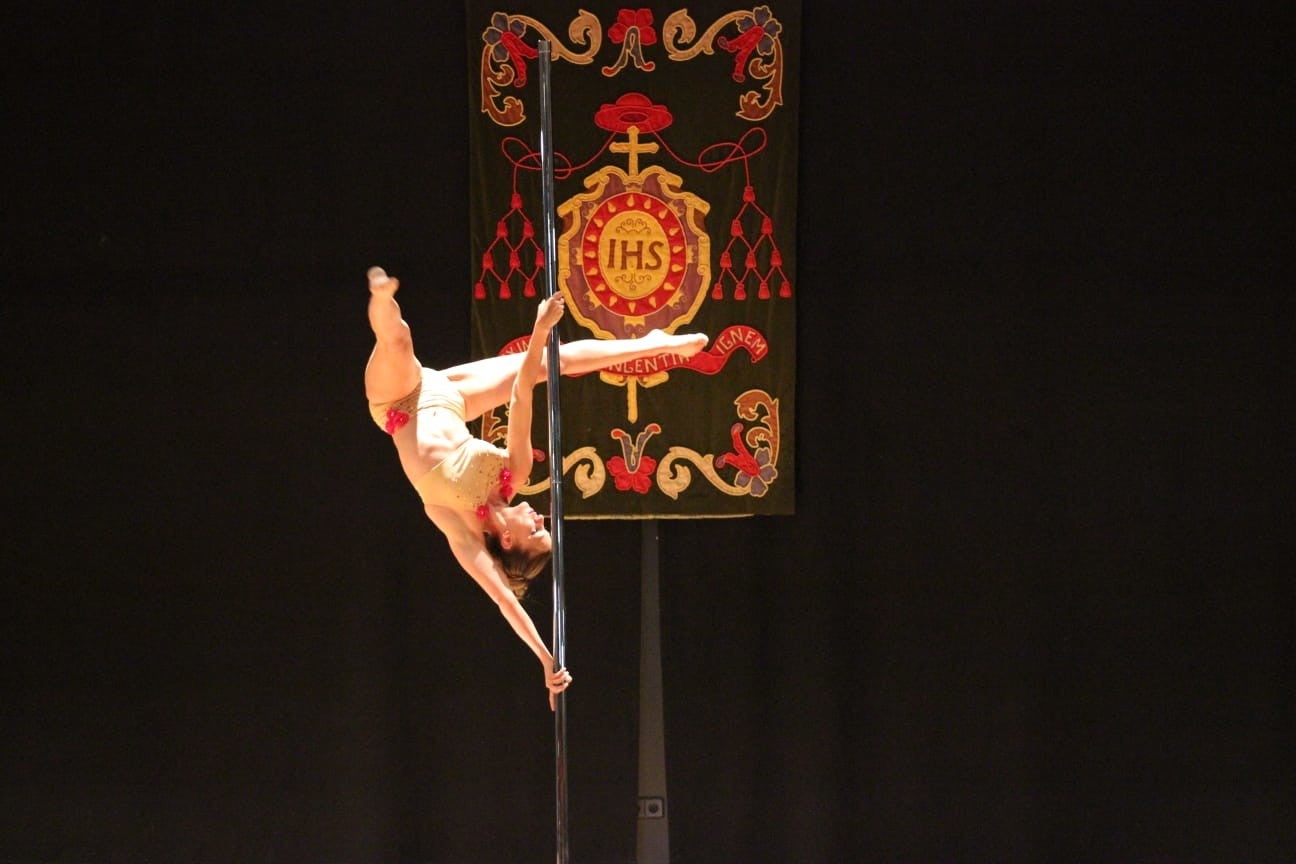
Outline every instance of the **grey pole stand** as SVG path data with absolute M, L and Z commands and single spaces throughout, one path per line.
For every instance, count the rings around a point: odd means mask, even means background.
M 637 864 L 669 864 L 669 833 L 664 736 L 663 685 L 661 658 L 659 585 L 659 541 L 657 520 L 645 520 L 642 524 L 641 551 L 641 602 L 638 767 L 638 792 L 639 798 L 636 855 Z

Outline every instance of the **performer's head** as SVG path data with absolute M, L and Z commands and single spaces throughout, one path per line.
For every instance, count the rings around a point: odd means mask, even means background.
M 516 505 L 499 508 L 496 519 L 492 520 L 485 534 L 486 547 L 504 574 L 514 594 L 520 599 L 525 595 L 531 581 L 541 572 L 552 556 L 552 536 L 544 526 L 544 519 L 526 502 Z

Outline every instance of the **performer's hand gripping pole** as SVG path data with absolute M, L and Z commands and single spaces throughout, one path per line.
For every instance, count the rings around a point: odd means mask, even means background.
M 562 493 L 563 455 L 561 436 L 559 334 L 556 326 L 550 331 L 547 349 L 547 382 L 551 495 L 550 531 L 552 539 L 553 605 L 552 652 L 556 669 L 565 667 L 565 616 L 563 550 L 563 497 Z M 549 40 L 541 39 L 538 44 L 540 107 L 540 129 L 539 144 L 542 172 L 542 227 L 545 258 L 544 287 L 546 298 L 552 298 L 557 291 L 557 271 L 556 206 L 554 188 L 554 152 L 552 138 L 551 48 Z M 568 864 L 567 777 L 565 693 L 559 693 L 556 700 L 555 721 L 556 839 L 557 864 Z

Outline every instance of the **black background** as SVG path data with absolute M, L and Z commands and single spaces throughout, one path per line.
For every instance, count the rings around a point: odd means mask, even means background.
M 1246 6 L 1203 17 L 1173 4 L 946 4 L 876 8 L 812 3 L 803 11 L 799 247 L 798 515 L 661 524 L 672 861 L 683 862 L 1289 862 L 1296 859 L 1293 783 L 1293 594 L 1280 527 L 1289 527 L 1290 297 L 1280 258 L 1292 240 L 1282 173 L 1292 130 L 1278 24 Z M 91 3 L 23 7 L 5 28 L 3 298 L 0 304 L 6 524 L 0 599 L 0 861 L 509 862 L 552 859 L 552 731 L 535 662 L 444 550 L 363 408 L 365 268 L 378 262 L 399 276 L 422 360 L 440 366 L 468 355 L 465 20 L 457 4 L 370 4 L 346 13 L 302 7 Z M 633 861 L 639 525 L 573 523 L 569 536 L 573 860 Z

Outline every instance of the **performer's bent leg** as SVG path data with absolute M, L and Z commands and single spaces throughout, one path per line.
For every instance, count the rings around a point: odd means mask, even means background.
M 705 347 L 708 340 L 704 334 L 688 334 L 672 335 L 659 330 L 655 330 L 640 338 L 607 340 L 585 339 L 559 345 L 560 374 L 571 376 L 590 373 L 607 367 L 667 353 L 689 358 Z M 443 370 L 465 398 L 468 419 L 472 419 L 493 408 L 508 403 L 513 382 L 524 356 L 518 353 L 478 360 Z M 547 352 L 541 366 L 547 370 Z
M 368 307 L 368 317 L 376 342 L 365 369 L 365 386 L 367 399 L 372 402 L 385 402 L 401 398 L 415 389 L 421 380 L 421 366 L 414 353 L 410 328 L 403 319 L 394 295 L 399 286 L 398 280 L 389 278 L 381 268 L 373 267 L 368 273 L 370 296 Z

